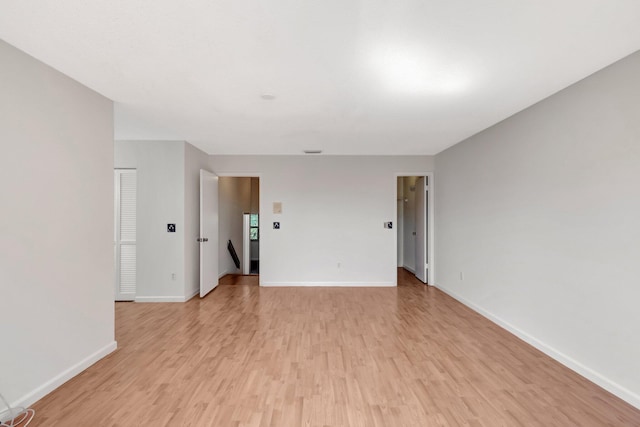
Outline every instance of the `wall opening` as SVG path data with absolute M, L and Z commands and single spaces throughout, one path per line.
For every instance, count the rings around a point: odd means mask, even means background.
M 252 177 L 220 176 L 219 181 L 219 270 L 220 277 L 227 275 L 258 275 L 260 270 L 260 223 L 259 200 L 259 177 Z M 237 267 L 228 249 L 228 241 L 230 240 L 240 260 L 240 268 Z
M 429 233 L 432 228 L 429 219 L 430 202 L 429 197 L 429 176 L 397 176 L 397 190 L 397 224 L 396 228 L 397 238 L 396 258 L 397 266 L 411 273 L 424 283 L 429 283 L 429 262 L 430 256 Z

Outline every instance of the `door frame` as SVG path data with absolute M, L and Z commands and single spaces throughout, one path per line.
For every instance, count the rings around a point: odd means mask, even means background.
M 429 208 L 427 212 L 427 240 L 426 244 L 428 249 L 428 255 L 427 259 L 428 267 L 428 272 L 427 285 L 431 286 L 435 286 L 435 258 L 434 254 L 435 230 L 435 217 L 434 172 L 404 172 L 395 174 L 394 187 L 394 191 L 395 221 L 396 227 L 394 235 L 394 245 L 396 249 L 394 253 L 394 265 L 397 265 L 397 261 L 398 251 L 397 247 L 398 243 L 397 234 L 398 215 L 397 202 L 398 198 L 397 181 L 399 177 L 403 177 L 424 176 L 428 178 L 428 182 L 427 186 L 428 192 L 427 205 Z
M 249 172 L 218 172 L 214 171 L 215 174 L 220 177 L 243 178 L 258 178 L 259 180 L 260 192 L 259 190 L 258 204 L 260 213 L 258 217 L 259 223 L 259 228 L 261 232 L 263 229 L 263 208 L 262 204 L 263 196 L 263 173 Z M 258 245 L 262 248 L 261 240 L 264 238 L 265 233 L 260 232 Z M 259 286 L 262 286 L 262 274 L 258 275 L 259 281 Z M 262 271 L 263 264 L 261 259 L 261 265 L 260 270 Z M 262 259 L 262 252 L 259 253 Z

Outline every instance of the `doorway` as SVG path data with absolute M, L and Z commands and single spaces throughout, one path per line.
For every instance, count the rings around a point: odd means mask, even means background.
M 259 237 L 260 233 L 259 224 L 259 211 L 251 209 L 253 211 L 244 213 L 243 230 L 243 246 L 242 269 L 242 274 L 247 275 L 259 275 Z
M 433 284 L 433 196 L 430 185 L 432 178 L 431 173 L 423 175 L 398 175 L 396 184 L 397 204 L 396 228 L 397 236 L 396 242 L 397 266 L 412 273 L 417 279 L 426 284 Z
M 260 178 L 253 176 L 220 176 L 218 197 L 219 207 L 219 270 L 221 278 L 226 275 L 258 275 L 260 270 Z

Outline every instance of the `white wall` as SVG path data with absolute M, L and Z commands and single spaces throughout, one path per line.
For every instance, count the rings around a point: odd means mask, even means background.
M 202 151 L 188 143 L 184 143 L 184 148 L 185 152 L 184 159 L 184 213 L 185 217 L 184 231 L 184 248 L 185 284 L 184 295 L 187 300 L 199 292 L 200 264 L 200 243 L 197 242 L 200 232 L 200 169 L 208 169 L 209 156 Z
M 243 212 L 250 212 L 251 200 L 251 178 L 247 177 L 220 177 L 218 194 L 219 196 L 219 256 L 218 267 L 220 276 L 227 274 L 237 274 L 243 271 L 237 269 L 227 248 L 228 241 L 231 240 L 238 256 L 242 264 L 243 252 Z
M 640 406 L 640 309 L 640 261 L 640 52 L 621 61 L 495 126 L 439 154 L 436 158 L 436 284 L 513 331 L 538 347 L 636 406 Z
M 396 222 L 396 173 L 416 174 L 433 170 L 433 158 L 429 156 L 314 156 L 211 156 L 211 168 L 215 173 L 260 174 L 260 232 L 261 284 L 266 285 L 392 285 L 396 283 L 396 232 L 382 228 L 385 221 Z M 280 215 L 273 214 L 272 202 L 282 202 L 284 212 Z M 272 229 L 272 221 L 281 221 L 281 230 Z
M 137 290 L 136 301 L 182 301 L 185 297 L 185 230 L 185 143 L 181 141 L 115 141 L 115 160 L 114 164 L 116 168 L 137 168 Z M 176 223 L 176 233 L 167 233 L 167 223 Z
M 113 109 L 112 102 L 0 40 L 0 140 L 3 146 L 0 161 L 0 198 L 2 217 L 0 224 L 0 297 L 1 311 L 0 391 L 11 403 L 29 405 L 116 348 L 114 332 L 113 194 Z

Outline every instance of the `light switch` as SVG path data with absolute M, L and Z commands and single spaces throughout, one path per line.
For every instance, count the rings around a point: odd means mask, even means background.
M 392 222 L 384 222 L 384 228 L 387 229 L 392 229 L 393 227 L 393 226 Z
M 282 203 L 280 202 L 273 202 L 273 213 L 276 214 L 281 214 L 282 212 Z

